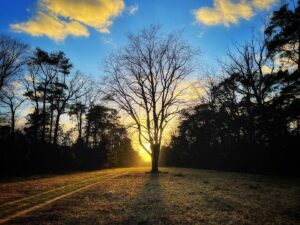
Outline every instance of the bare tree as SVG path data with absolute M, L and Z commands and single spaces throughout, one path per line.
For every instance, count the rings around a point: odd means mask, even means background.
M 25 63 L 24 57 L 26 52 L 28 48 L 28 46 L 17 40 L 3 35 L 0 35 L 0 90 L 10 82 L 12 78 L 16 76 L 21 72 L 22 68 Z
M 99 105 L 101 100 L 103 99 L 103 93 L 100 89 L 99 87 L 99 83 L 95 82 L 95 80 L 93 79 L 88 79 L 87 85 L 85 87 L 84 94 L 82 98 L 82 101 L 85 106 L 87 110 L 87 111 L 91 109 L 96 105 Z M 90 125 L 86 119 L 85 122 L 85 141 L 87 146 L 89 145 L 90 127 Z
M 184 79 L 193 72 L 193 60 L 196 52 L 189 44 L 184 41 L 179 33 L 172 33 L 166 36 L 162 35 L 160 31 L 160 27 L 156 25 L 152 25 L 147 29 L 142 30 L 137 35 L 131 34 L 128 35 L 129 43 L 125 48 L 117 52 L 112 53 L 108 59 L 106 65 L 106 72 L 109 79 L 105 82 L 110 99 L 113 101 L 133 119 L 133 126 L 138 130 L 139 143 L 147 153 L 151 156 L 152 162 L 152 173 L 158 173 L 158 162 L 164 130 L 171 119 L 179 112 L 181 101 L 181 97 L 184 93 L 186 89 L 181 86 Z M 145 143 L 150 143 L 150 149 L 147 149 Z
M 226 74 L 233 77 L 237 84 L 235 88 L 237 92 L 241 95 L 246 95 L 249 101 L 257 103 L 259 106 L 265 103 L 266 99 L 268 99 L 269 95 L 272 90 L 272 82 L 268 82 L 273 76 L 266 76 L 274 73 L 275 66 L 273 60 L 266 53 L 267 49 L 266 45 L 265 36 L 259 37 L 252 37 L 251 41 L 246 43 L 243 45 L 235 45 L 235 53 L 229 51 L 227 55 L 230 61 L 229 63 L 223 63 L 223 68 Z
M 267 52 L 266 40 L 264 36 L 257 36 L 253 35 L 252 40 L 242 45 L 235 45 L 235 52 L 229 50 L 228 55 L 229 63 L 223 63 L 223 67 L 226 77 L 216 86 L 215 95 L 215 102 L 224 109 L 231 115 L 233 121 L 236 121 L 240 117 L 242 113 L 247 113 L 249 120 L 243 124 L 248 127 L 242 131 L 239 131 L 237 127 L 233 127 L 233 132 L 237 138 L 240 138 L 241 133 L 245 133 L 247 131 L 248 142 L 253 143 L 257 138 L 258 131 L 262 125 L 264 121 L 259 119 L 266 109 L 266 105 L 270 104 L 271 100 L 280 92 L 279 86 L 283 84 L 278 76 L 275 75 L 275 65 L 273 60 Z
M 21 96 L 17 94 L 17 91 L 15 90 L 6 88 L 6 89 L 2 91 L 3 98 L 2 96 L 1 101 L 6 107 L 10 108 L 9 109 L 10 118 L 11 130 L 11 134 L 13 138 L 15 133 L 16 116 L 16 112 L 18 108 L 22 105 L 25 100 L 25 98 L 21 98 Z
M 74 76 L 73 76 L 68 79 L 64 76 L 61 81 L 57 80 L 55 84 L 54 95 L 53 104 L 53 108 L 56 114 L 53 142 L 55 144 L 57 144 L 58 134 L 60 122 L 60 119 L 63 114 L 66 113 L 66 110 L 72 102 L 76 101 L 76 99 L 81 97 L 85 94 L 83 92 L 84 90 L 85 80 L 81 79 L 82 78 L 82 74 L 80 72 L 76 72 Z
M 88 145 L 90 134 L 90 124 L 87 122 L 86 117 L 87 112 L 96 105 L 100 103 L 99 100 L 103 99 L 102 98 L 101 96 L 102 92 L 98 86 L 98 82 L 93 79 L 94 78 L 84 77 L 85 81 L 85 85 L 83 87 L 81 91 L 81 96 L 80 98 L 76 98 L 74 102 L 70 105 L 69 115 L 76 123 L 78 134 L 77 140 L 79 140 L 83 138 L 83 133 L 85 128 L 85 140 L 87 145 Z

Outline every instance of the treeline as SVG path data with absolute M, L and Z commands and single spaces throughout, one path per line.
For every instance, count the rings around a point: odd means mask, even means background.
M 132 149 L 131 142 L 124 127 L 120 124 L 118 114 L 116 110 L 106 107 L 99 87 L 96 81 L 83 75 L 79 72 L 72 73 L 73 65 L 63 52 L 48 52 L 38 48 L 32 51 L 29 47 L 18 40 L 5 36 L 0 36 L 0 43 L 0 144 L 1 148 L 0 155 L 1 175 L 16 175 L 59 171 L 77 169 L 88 169 L 106 167 L 129 166 L 135 164 L 138 156 L 136 152 Z M 74 129 L 67 126 L 71 122 L 76 125 Z
M 282 6 L 279 10 L 274 12 L 269 24 L 265 30 L 263 38 L 255 38 L 243 45 L 236 45 L 235 49 L 228 53 L 228 60 L 222 66 L 225 75 L 218 79 L 209 79 L 200 103 L 191 109 L 185 110 L 182 114 L 178 133 L 172 137 L 171 144 L 162 153 L 161 161 L 170 166 L 178 166 L 241 171 L 245 171 L 294 175 L 299 175 L 300 118 L 300 45 L 300 29 L 299 25 L 300 11 L 299 3 L 296 9 L 291 9 L 286 5 Z

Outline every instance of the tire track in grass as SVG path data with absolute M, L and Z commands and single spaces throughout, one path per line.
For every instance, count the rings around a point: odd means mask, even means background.
M 72 191 L 77 188 L 84 187 L 82 186 L 87 185 L 94 181 L 96 181 L 113 175 L 117 173 L 111 173 L 109 174 L 101 174 L 97 176 L 94 175 L 92 178 L 84 179 L 80 181 L 76 182 L 53 189 L 44 192 L 31 196 L 27 197 L 11 202 L 4 204 L 0 206 L 0 218 L 6 217 L 6 216 L 14 213 L 18 211 L 47 200 L 52 197 L 55 197 L 62 194 Z
M 84 183 L 88 181 L 95 180 L 99 178 L 100 177 L 104 177 L 114 175 L 112 174 L 98 174 L 94 175 L 90 178 L 79 181 L 69 184 L 61 186 L 57 188 L 51 189 L 40 193 L 34 194 L 30 196 L 15 200 L 8 202 L 5 203 L 0 206 L 0 210 L 5 207 L 9 205 L 10 205 L 27 200 L 42 195 L 52 192 L 69 187 L 69 186 L 73 186 L 77 184 Z
M 35 210 L 43 207 L 56 201 L 84 190 L 101 183 L 108 180 L 127 174 L 133 171 L 127 171 L 129 172 L 117 173 L 119 174 L 112 173 L 114 174 L 109 174 L 106 176 L 101 176 L 100 180 L 98 179 L 94 182 L 90 184 L 84 185 L 86 186 L 77 187 L 71 186 L 70 191 L 68 188 L 59 195 L 57 196 L 49 196 L 47 195 L 50 191 L 46 193 L 46 196 L 41 195 L 37 196 L 41 198 L 37 199 L 34 199 L 26 204 L 26 200 L 25 199 L 25 203 L 19 205 L 19 207 L 16 206 L 12 208 L 8 208 L 6 214 L 2 215 L 0 219 L 0 224 L 2 224 L 8 221 L 28 213 Z M 15 210 L 16 207 L 20 209 Z M 112 176 L 107 176 L 110 175 Z M 66 185 L 69 186 L 71 185 Z

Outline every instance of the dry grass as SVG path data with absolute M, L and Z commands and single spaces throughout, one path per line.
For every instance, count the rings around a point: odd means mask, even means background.
M 13 201 L 15 201 L 31 195 L 38 194 L 50 190 L 66 185 L 72 184 L 76 182 L 79 182 L 83 180 L 92 178 L 97 176 L 101 174 L 106 174 L 114 172 L 114 170 L 110 169 L 108 170 L 104 170 L 93 172 L 85 172 L 73 173 L 65 175 L 42 176 L 38 176 L 26 178 L 20 178 L 22 179 L 16 178 L 8 182 L 4 181 L 0 181 L 0 205 Z
M 28 180 L 27 183 L 32 183 L 32 189 L 31 191 L 28 184 L 26 188 L 30 190 L 28 192 L 21 192 L 23 195 L 23 197 L 19 199 L 6 202 L 0 205 L 0 223 L 1 223 L 11 217 L 15 217 L 28 211 L 31 211 L 44 206 L 46 204 L 52 203 L 54 201 L 73 194 L 79 190 L 85 189 L 111 178 L 117 176 L 119 176 L 129 171 L 126 169 L 118 169 L 113 171 L 109 170 L 98 171 L 93 173 L 83 174 L 80 176 L 75 178 L 71 176 L 66 178 L 69 182 L 59 182 L 63 179 L 60 177 L 54 177 L 53 180 L 54 184 L 52 186 L 50 181 L 48 181 L 49 185 L 45 185 L 46 182 L 42 179 L 38 182 L 40 180 Z M 35 194 L 34 190 L 38 187 L 47 187 L 47 190 L 41 191 Z M 16 190 L 12 193 L 18 193 L 19 188 L 20 184 L 17 182 L 12 185 L 16 185 Z M 62 184 L 58 187 L 56 186 L 60 183 Z M 5 195 L 5 193 L 2 194 Z
M 17 219 L 11 220 L 9 224 L 114 224 L 137 224 L 141 225 L 150 224 L 300 224 L 300 181 L 295 179 L 234 173 L 200 170 L 167 168 L 168 174 L 163 173 L 158 175 L 145 174 L 146 169 L 140 169 L 123 176 L 109 180 L 84 191 L 62 199 Z

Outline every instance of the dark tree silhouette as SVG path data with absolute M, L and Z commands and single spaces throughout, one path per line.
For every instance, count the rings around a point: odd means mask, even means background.
M 114 110 L 100 105 L 96 105 L 89 109 L 89 110 L 87 114 L 87 135 L 86 139 L 87 141 L 87 145 L 90 145 L 90 136 L 92 139 L 92 146 L 96 146 L 101 139 L 105 136 L 107 136 L 109 131 L 113 133 L 113 131 L 109 129 L 112 128 L 116 123 L 117 116 L 116 118 L 117 112 Z
M 294 10 L 290 9 L 288 4 L 283 5 L 278 11 L 274 11 L 269 24 L 265 30 L 265 33 L 268 37 L 267 45 L 269 50 L 270 54 L 275 55 L 273 54 L 278 54 L 282 57 L 285 57 L 290 60 L 296 64 L 299 71 L 300 69 L 300 26 L 299 27 L 300 21 L 300 1 L 298 0 L 298 4 Z
M 39 48 L 37 48 L 32 56 L 28 59 L 27 63 L 29 68 L 29 77 L 25 77 L 24 81 L 27 91 L 25 95 L 35 102 L 35 109 L 34 113 L 40 114 L 41 122 L 41 140 L 45 142 L 46 134 L 46 128 L 49 123 L 49 114 L 47 111 L 48 100 L 51 99 L 50 103 L 53 103 L 51 98 L 48 98 L 52 88 L 59 90 L 58 83 L 63 80 L 61 88 L 64 84 L 66 76 L 70 73 L 70 69 L 72 68 L 72 64 L 70 63 L 68 58 L 66 58 L 64 52 L 59 52 L 49 53 Z M 53 116 L 53 114 L 50 115 Z
M 296 160 L 297 152 L 294 146 L 299 145 L 299 126 L 300 108 L 298 95 L 300 83 L 297 77 L 298 71 L 284 71 L 274 68 L 272 59 L 266 50 L 266 42 L 262 39 L 257 39 L 261 41 L 252 41 L 236 47 L 235 54 L 228 52 L 229 63 L 222 65 L 226 76 L 214 81 L 210 81 L 201 104 L 183 113 L 178 135 L 173 136 L 168 155 L 174 162 L 168 160 L 169 165 L 179 165 L 219 169 L 241 170 L 245 171 L 290 174 L 297 174 L 297 164 Z
M 71 116 L 71 119 L 75 119 L 77 125 L 78 135 L 78 139 L 84 138 L 83 137 L 83 133 L 85 128 L 88 128 L 86 122 L 84 119 L 86 116 L 87 111 L 95 106 L 95 105 L 100 104 L 102 99 L 101 94 L 101 90 L 96 82 L 92 79 L 85 77 L 86 81 L 82 91 L 81 92 L 80 97 L 75 99 L 75 102 L 72 103 L 70 107 L 69 115 Z M 91 132 L 88 129 L 87 133 Z M 87 140 L 89 137 L 89 133 L 88 135 Z M 88 141 L 85 142 L 88 143 Z
M 26 55 L 26 63 L 18 64 L 25 55 L 16 55 L 15 48 L 17 43 L 10 39 L 2 46 L 5 51 L 1 52 L 2 62 L 0 71 L 6 71 L 1 89 L 0 108 L 1 117 L 0 124 L 0 143 L 1 147 L 0 156 L 0 175 L 36 173 L 43 173 L 74 169 L 92 169 L 116 166 L 130 166 L 136 161 L 137 153 L 132 149 L 131 142 L 124 128 L 119 124 L 117 111 L 98 104 L 104 104 L 96 80 L 88 78 L 79 72 L 71 73 L 72 64 L 62 51 L 50 53 L 38 48 Z M 27 121 L 24 128 L 16 126 L 17 117 L 21 104 L 25 101 L 31 104 L 26 105 L 26 110 L 32 106 L 32 112 L 25 115 L 25 109 L 21 114 L 27 117 Z M 61 123 L 64 113 L 76 118 L 77 128 L 65 129 Z M 6 64 L 8 57 L 12 57 L 11 64 Z M 87 143 L 83 141 L 82 137 L 87 137 Z M 75 131 L 78 131 L 78 138 L 76 138 Z M 6 49 L 12 50 L 7 54 Z
M 25 60 L 27 51 L 28 51 L 28 46 L 16 39 L 11 38 L 7 36 L 1 35 L 0 36 L 0 91 L 2 90 L 3 86 L 7 86 L 9 82 L 16 80 L 16 77 L 21 74 L 21 73 L 26 62 Z
M 78 133 L 78 138 L 76 139 L 81 139 L 82 137 L 83 121 L 83 117 L 86 112 L 86 108 L 88 108 L 83 103 L 79 101 L 80 102 L 76 102 L 70 106 L 70 108 L 69 115 L 76 118 Z
M 60 80 L 58 77 L 54 83 L 54 87 L 52 91 L 53 99 L 53 104 L 52 106 L 56 114 L 54 131 L 53 142 L 55 144 L 57 144 L 57 140 L 60 121 L 61 116 L 65 113 L 70 103 L 75 101 L 76 99 L 81 97 L 83 95 L 82 91 L 84 90 L 85 81 L 80 81 L 81 74 L 78 72 L 72 77 L 67 78 L 65 73 L 61 78 Z
M 15 134 L 16 118 L 16 113 L 18 108 L 24 103 L 25 99 L 20 96 L 17 92 L 17 90 L 13 90 L 10 88 L 6 88 L 6 89 L 2 91 L 2 99 L 0 100 L 5 106 L 9 108 L 10 119 L 11 135 L 14 139 Z

